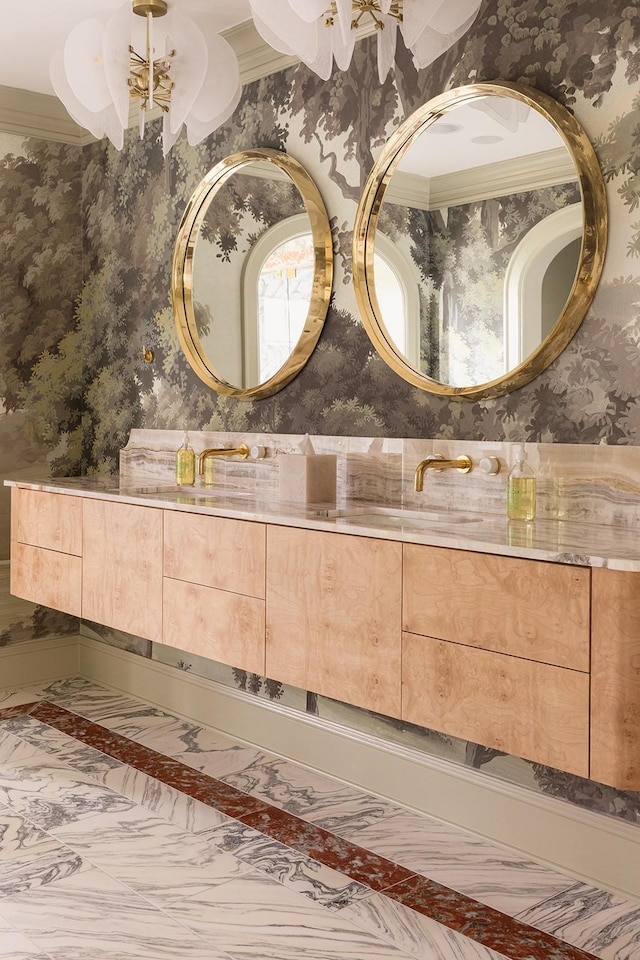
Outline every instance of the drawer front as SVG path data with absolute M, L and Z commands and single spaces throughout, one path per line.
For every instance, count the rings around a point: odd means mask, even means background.
M 400 717 L 401 591 L 401 543 L 285 527 L 269 526 L 268 530 L 267 639 L 266 673 L 271 678 L 393 717 Z
M 82 555 L 82 498 L 13 487 L 11 496 L 12 502 L 12 539 L 27 544 L 78 556 Z
M 589 676 L 579 672 L 434 639 L 405 633 L 403 637 L 403 720 L 585 777 L 589 776 Z
M 163 597 L 163 644 L 264 676 L 265 671 L 265 601 L 186 582 L 165 578 Z
M 84 499 L 83 577 L 82 592 L 83 618 L 150 640 L 160 641 L 162 632 L 162 544 L 163 510 L 95 499 Z
M 590 591 L 590 572 L 587 568 L 420 545 L 404 544 L 404 586 L 403 629 L 410 632 L 587 672 L 589 667 Z
M 13 542 L 11 552 L 10 577 L 10 590 L 13 595 L 32 602 L 61 611 L 76 617 L 81 617 L 82 573 L 82 561 L 80 557 L 19 543 Z
M 182 580 L 261 599 L 265 598 L 265 562 L 266 540 L 265 525 L 261 523 L 167 511 L 165 516 L 164 553 L 164 575 L 171 578 Z

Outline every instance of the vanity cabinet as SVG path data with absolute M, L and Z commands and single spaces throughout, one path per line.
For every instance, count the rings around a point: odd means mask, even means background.
M 402 661 L 403 719 L 506 752 L 587 777 L 589 773 L 589 661 L 590 571 L 585 568 L 420 545 L 404 544 L 403 657 Z
M 24 599 L 79 617 L 81 613 L 82 589 L 82 500 L 76 497 L 14 487 L 11 502 L 11 552 L 10 585 L 11 593 Z
M 640 790 L 640 573 L 555 563 L 327 531 L 210 516 L 186 511 L 13 487 L 11 591 L 22 598 L 347 703 L 445 733 L 626 790 Z
M 205 657 L 260 675 L 265 673 L 265 571 L 266 527 L 261 523 L 167 511 L 165 515 L 164 543 L 163 618 L 163 643 Z
M 83 556 L 82 610 L 83 618 L 153 641 L 162 642 L 162 585 L 163 509 L 118 502 L 85 498 L 78 501 L 82 504 Z
M 396 542 L 287 527 L 269 526 L 267 538 L 267 625 L 266 672 L 269 677 L 308 690 L 393 717 L 400 717 L 401 599 L 402 545 Z

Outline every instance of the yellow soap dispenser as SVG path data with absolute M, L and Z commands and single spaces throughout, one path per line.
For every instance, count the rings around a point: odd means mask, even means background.
M 526 460 L 526 453 L 524 445 L 518 445 L 515 452 L 516 460 L 509 473 L 507 481 L 507 515 L 509 520 L 517 520 L 530 521 L 534 519 L 536 512 L 536 478 L 533 470 Z
M 196 472 L 195 463 L 195 453 L 190 444 L 188 432 L 185 432 L 183 443 L 176 453 L 175 466 L 176 485 L 194 485 Z

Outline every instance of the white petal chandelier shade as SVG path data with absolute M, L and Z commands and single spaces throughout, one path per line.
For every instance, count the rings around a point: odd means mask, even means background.
M 73 119 L 99 139 L 106 135 L 117 149 L 122 149 L 131 100 L 139 104 L 141 135 L 144 129 L 144 118 L 150 109 L 159 105 L 163 114 L 163 152 L 167 155 L 185 125 L 189 144 L 195 145 L 211 133 L 230 116 L 240 100 L 241 84 L 237 59 L 232 47 L 214 31 L 204 31 L 177 7 L 164 13 L 167 5 L 161 0 L 128 0 L 109 18 L 93 17 L 78 24 L 51 60 L 50 73 L 55 92 Z
M 347 69 L 353 53 L 358 26 L 369 17 L 376 25 L 378 71 L 380 82 L 384 82 L 394 60 L 398 29 L 402 35 L 405 45 L 411 50 L 417 67 L 426 67 L 462 37 L 475 20 L 482 0 L 249 0 L 256 28 L 266 42 L 280 52 L 296 56 L 323 79 L 330 78 L 334 62 L 339 69 Z

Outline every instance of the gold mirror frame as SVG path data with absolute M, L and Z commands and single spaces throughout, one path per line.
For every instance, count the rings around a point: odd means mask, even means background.
M 548 95 L 533 88 L 505 81 L 495 81 L 456 88 L 431 100 L 410 116 L 388 140 L 365 185 L 356 214 L 353 247 L 353 272 L 356 297 L 366 331 L 378 353 L 394 371 L 411 384 L 433 393 L 465 400 L 479 400 L 501 396 L 526 384 L 548 367 L 566 347 L 578 329 L 594 296 L 603 267 L 607 236 L 607 209 L 604 180 L 593 148 L 582 127 L 564 107 Z M 565 143 L 576 168 L 583 206 L 583 225 L 581 251 L 575 279 L 565 306 L 553 328 L 537 349 L 516 367 L 500 377 L 486 383 L 459 387 L 440 382 L 421 373 L 398 351 L 385 329 L 375 291 L 374 272 L 375 233 L 384 196 L 395 170 L 407 149 L 423 131 L 455 106 L 486 95 L 498 95 L 512 97 L 535 109 L 553 125 Z
M 309 359 L 321 334 L 330 300 L 333 272 L 333 245 L 328 215 L 317 186 L 301 164 L 289 155 L 269 148 L 258 148 L 233 154 L 218 163 L 203 179 L 192 195 L 180 225 L 173 256 L 171 292 L 174 315 L 179 341 L 190 365 L 201 380 L 219 393 L 248 400 L 264 399 L 275 394 L 293 380 Z M 314 272 L 311 297 L 304 328 L 296 345 L 285 363 L 270 379 L 252 387 L 240 388 L 229 383 L 219 374 L 204 348 L 197 329 L 193 297 L 193 271 L 196 242 L 210 204 L 223 184 L 241 169 L 258 160 L 267 161 L 287 174 L 300 193 L 309 219 L 314 251 Z

